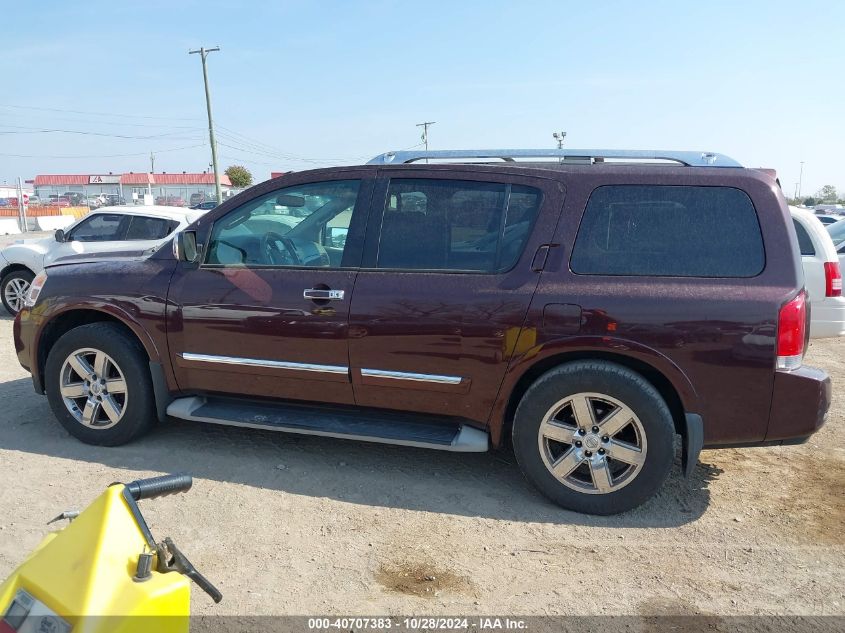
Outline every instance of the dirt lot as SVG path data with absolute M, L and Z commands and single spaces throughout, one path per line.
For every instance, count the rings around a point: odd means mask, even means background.
M 523 480 L 511 454 L 504 452 L 464 455 L 172 422 L 132 445 L 110 449 L 91 448 L 69 437 L 52 418 L 45 398 L 34 395 L 29 377 L 17 364 L 11 341 L 11 319 L 0 319 L 0 502 L 0 578 L 5 577 L 47 531 L 46 521 L 63 510 L 82 507 L 112 481 L 187 470 L 196 477 L 192 492 L 143 504 L 154 534 L 171 536 L 226 596 L 217 607 L 201 592 L 194 592 L 194 613 L 245 614 L 721 614 L 845 614 L 845 404 L 837 398 L 827 426 L 806 445 L 786 448 L 706 451 L 690 482 L 675 472 L 659 496 L 637 510 L 612 518 L 593 518 L 560 510 L 543 500 Z M 813 344 L 808 361 L 830 370 L 837 385 L 845 384 L 845 339 Z

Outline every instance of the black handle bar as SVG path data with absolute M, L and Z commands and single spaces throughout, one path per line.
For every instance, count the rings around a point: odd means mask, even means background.
M 171 474 L 147 479 L 138 480 L 125 484 L 126 489 L 134 500 L 149 499 L 174 494 L 187 491 L 192 487 L 192 476 L 185 474 Z

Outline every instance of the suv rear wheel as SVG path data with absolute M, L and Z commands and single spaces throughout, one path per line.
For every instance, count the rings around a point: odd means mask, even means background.
M 517 408 L 513 428 L 513 441 L 516 457 L 527 478 L 544 494 L 562 507 L 580 512 L 603 515 L 615 514 L 636 507 L 654 495 L 666 478 L 674 460 L 674 425 L 667 405 L 655 388 L 640 375 L 624 367 L 604 361 L 579 361 L 560 366 L 544 374 L 529 388 Z
M 113 446 L 126 443 L 150 429 L 156 420 L 153 390 L 146 356 L 137 340 L 113 323 L 95 323 L 74 328 L 63 335 L 50 350 L 45 367 L 45 386 L 49 402 L 55 415 L 64 428 L 77 439 L 89 444 Z

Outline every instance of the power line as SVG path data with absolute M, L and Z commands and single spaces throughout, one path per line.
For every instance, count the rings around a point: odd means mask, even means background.
M 280 150 L 278 148 L 251 138 L 218 124 L 216 129 L 224 131 L 217 134 L 230 138 L 230 142 L 234 142 L 258 151 L 265 151 L 269 154 L 286 159 L 307 162 L 314 162 L 321 163 L 325 162 L 354 160 L 358 159 L 367 158 L 365 156 L 327 157 L 305 157 L 287 153 Z
M 144 151 L 144 152 L 119 154 L 101 155 L 28 155 L 20 154 L 0 153 L 0 156 L 6 157 L 27 158 L 62 159 L 97 158 L 131 157 L 138 156 L 146 156 L 148 152 Z M 155 153 L 159 153 L 172 152 L 203 147 L 205 147 L 205 143 L 202 144 L 173 148 L 155 150 Z
M 97 120 L 74 117 L 66 117 L 50 115 L 31 114 L 27 114 L 8 112 L 2 112 L 4 118 L 10 117 L 28 119 L 48 116 L 49 121 L 66 121 L 74 123 L 91 123 L 110 126 L 119 126 L 140 127 L 145 128 L 194 130 L 199 131 L 205 129 L 195 125 L 191 126 L 185 125 L 175 125 L 164 123 L 138 123 L 126 121 L 117 121 Z
M 58 128 L 37 128 L 24 126 L 0 125 L 0 127 L 13 128 L 13 131 L 0 130 L 0 134 L 30 134 L 53 133 L 63 133 L 126 139 L 134 139 L 146 140 L 171 136 L 178 134 L 182 134 L 182 132 L 171 132 L 159 134 L 141 136 L 117 134 L 98 132 L 86 130 L 77 130 Z M 174 137 L 173 140 L 199 140 L 194 137 Z
M 118 113 L 110 113 L 53 108 L 30 106 L 26 106 L 11 104 L 0 104 L 0 107 L 12 108 L 26 110 L 44 111 L 90 115 L 126 118 L 133 118 L 163 120 L 194 121 L 202 120 L 197 117 L 169 117 L 145 115 L 134 115 Z

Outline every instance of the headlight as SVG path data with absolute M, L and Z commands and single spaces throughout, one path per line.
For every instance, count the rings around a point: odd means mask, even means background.
M 33 307 L 37 300 L 43 287 L 46 283 L 47 277 L 46 271 L 41 271 L 33 280 L 27 292 L 24 302 L 24 307 L 29 308 Z

